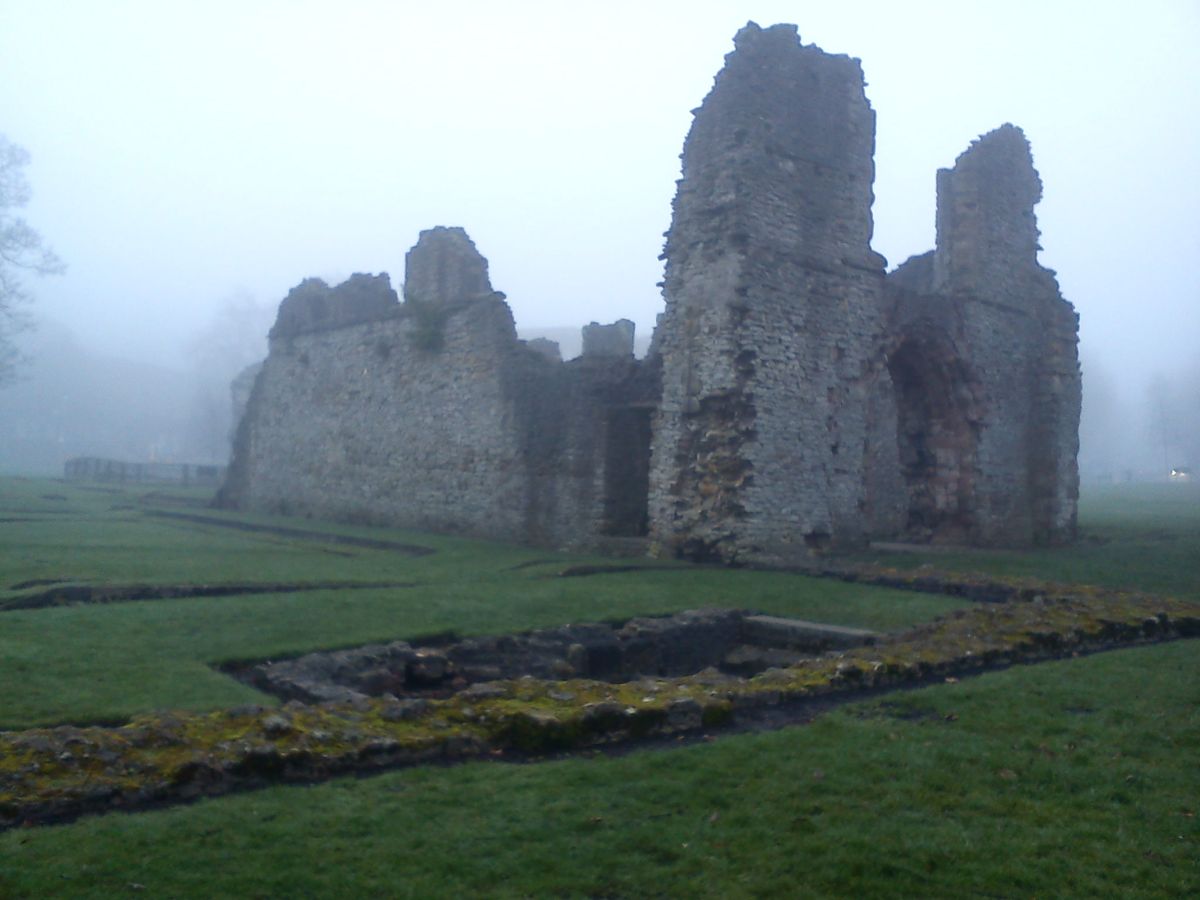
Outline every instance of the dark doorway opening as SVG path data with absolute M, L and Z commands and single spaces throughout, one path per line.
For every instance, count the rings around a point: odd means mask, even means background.
M 602 529 L 605 535 L 625 537 L 640 537 L 648 534 L 648 504 L 652 408 L 646 407 L 617 407 L 609 410 L 605 421 L 604 450 L 604 519 Z
M 950 542 L 968 541 L 975 530 L 975 476 L 979 426 L 972 380 L 966 368 L 951 348 L 938 341 L 908 340 L 890 356 L 889 369 L 896 392 L 899 457 L 908 494 L 907 535 L 914 540 Z

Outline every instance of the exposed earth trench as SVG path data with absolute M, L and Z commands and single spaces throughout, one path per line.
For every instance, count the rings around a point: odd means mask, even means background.
M 91 585 L 69 581 L 41 579 L 13 585 L 11 590 L 20 591 L 35 587 L 46 587 L 40 591 L 0 600 L 0 610 L 38 609 L 56 606 L 83 604 L 103 604 L 134 601 L 224 597 L 276 593 L 292 593 L 328 590 L 388 589 L 410 588 L 419 586 L 417 582 L 248 582 L 205 585 L 187 584 L 149 585 L 143 584 L 121 585 Z
M 91 585 L 69 577 L 28 580 L 8 586 L 10 592 L 23 592 L 0 600 L 0 610 L 37 609 L 61 605 L 117 603 L 121 602 L 333 590 L 414 588 L 422 585 L 418 582 L 236 582 L 213 584 L 163 584 Z M 1004 602 L 1012 600 L 1035 600 L 1049 593 L 1072 591 L 1071 585 L 1046 584 L 1027 579 L 999 581 L 958 573 L 940 573 L 922 569 L 913 571 L 863 564 L 825 564 L 816 567 L 783 569 L 812 577 L 831 578 L 853 583 L 959 597 L 977 602 Z M 663 573 L 689 573 L 697 566 L 641 564 L 594 564 L 569 566 L 543 576 L 547 578 L 579 578 L 644 571 Z M 345 536 L 263 526 L 260 530 L 317 540 L 341 540 Z M 554 560 L 538 559 L 513 567 L 512 571 L 558 563 Z M 213 519 L 221 525 L 241 525 Z M 389 542 L 376 542 L 390 550 Z M 411 545 L 397 545 L 407 552 Z
M 215 526 L 239 531 L 270 534 L 277 536 L 302 539 L 314 539 L 319 541 L 371 549 L 387 550 L 413 556 L 422 556 L 434 553 L 434 549 L 426 546 L 327 532 L 315 532 L 311 530 L 225 519 L 215 516 L 169 511 L 156 509 L 147 511 L 145 515 L 207 526 Z
M 1103 589 L 1023 583 L 1005 588 L 1014 599 L 976 604 L 902 633 L 838 637 L 834 648 L 808 655 L 785 638 L 797 628 L 788 621 L 731 610 L 701 611 L 610 626 L 579 626 L 459 642 L 456 649 L 385 645 L 399 663 L 380 671 L 379 647 L 323 655 L 334 660 L 294 679 L 300 687 L 284 705 L 203 712 L 155 712 L 115 727 L 62 726 L 0 733 L 0 828 L 63 822 L 91 813 L 144 809 L 273 784 L 313 782 L 344 774 L 473 759 L 528 760 L 582 752 L 616 752 L 807 722 L 826 709 L 889 691 L 905 690 L 1019 664 L 1028 664 L 1152 642 L 1200 636 L 1200 603 Z M 711 622 L 712 615 L 727 623 L 736 619 L 736 640 L 702 668 L 681 675 L 672 643 L 638 644 L 646 635 L 669 632 L 681 622 Z M 543 677 L 511 677 L 526 640 L 544 643 L 556 634 L 562 656 Z M 312 672 L 335 688 L 334 699 L 300 698 Z M 746 628 L 775 634 L 746 650 Z M 347 652 L 368 665 L 346 679 Z M 248 672 L 299 661 L 247 663 L 239 674 Z M 614 657 L 612 645 L 630 637 L 634 640 Z M 499 648 L 509 662 L 486 656 Z M 615 637 L 586 629 L 613 628 Z

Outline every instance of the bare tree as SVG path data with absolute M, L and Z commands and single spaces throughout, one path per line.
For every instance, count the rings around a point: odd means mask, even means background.
M 0 133 L 0 385 L 12 377 L 18 357 L 12 336 L 29 324 L 22 307 L 31 298 L 22 280 L 25 274 L 43 275 L 58 274 L 65 270 L 64 264 L 42 241 L 41 236 L 14 210 L 19 210 L 29 202 L 31 191 L 23 170 L 30 160 L 27 152 Z

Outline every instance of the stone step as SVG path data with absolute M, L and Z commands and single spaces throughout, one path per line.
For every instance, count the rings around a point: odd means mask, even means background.
M 750 615 L 742 619 L 742 638 L 745 642 L 757 645 L 798 649 L 815 652 L 872 644 L 879 637 L 877 632 L 867 630 L 768 615 Z

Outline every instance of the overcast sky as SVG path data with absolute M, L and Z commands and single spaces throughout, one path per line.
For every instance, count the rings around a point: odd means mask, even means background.
M 0 131 L 32 153 L 29 218 L 69 265 L 68 275 L 36 283 L 37 312 L 68 323 L 89 345 L 131 357 L 169 363 L 229 297 L 243 291 L 272 306 L 306 275 L 337 281 L 357 271 L 387 271 L 400 284 L 404 254 L 424 227 L 461 224 L 490 262 L 493 285 L 507 294 L 520 327 L 560 326 L 629 317 L 647 331 L 660 308 L 661 252 L 684 135 L 741 25 L 796 22 L 803 42 L 861 58 L 878 119 L 875 247 L 893 267 L 934 242 L 935 171 L 952 164 L 973 138 L 1009 120 L 1025 129 L 1046 188 L 1039 214 L 1044 264 L 1056 270 L 1064 293 L 1081 314 L 1084 358 L 1102 358 L 1130 382 L 1200 356 L 1200 4 L 1193 0 L 990 2 L 456 2 L 0 0 Z

